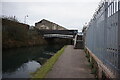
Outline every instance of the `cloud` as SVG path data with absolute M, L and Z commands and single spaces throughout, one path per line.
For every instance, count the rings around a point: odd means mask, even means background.
M 100 0 L 88 0 L 90 1 L 86 0 L 2 0 L 2 2 L 100 2 Z
M 22 22 L 24 21 L 24 17 L 27 15 L 29 15 L 30 16 L 26 19 L 28 24 L 33 25 L 34 25 L 36 21 L 37 22 L 44 18 L 45 19 L 47 19 L 63 26 L 70 29 L 72 28 L 73 30 L 73 28 L 81 30 L 83 25 L 90 20 L 96 8 L 97 8 L 98 2 L 97 0 L 96 1 L 94 0 L 90 0 L 90 2 L 86 2 L 86 0 L 82 1 L 84 0 L 69 0 L 71 1 L 65 0 L 66 1 L 58 0 L 53 0 L 47 1 L 49 0 L 42 1 L 44 0 L 38 0 L 42 2 L 29 2 L 31 1 L 27 2 L 3 2 L 3 14 L 6 15 L 14 15 L 18 17 L 18 20 L 19 18 Z M 3 0 L 5 1 L 7 0 Z M 23 0 L 21 0 L 19 0 L 21 1 Z M 37 0 L 33 0 L 35 1 Z M 24 0 L 25 1 L 27 0 Z

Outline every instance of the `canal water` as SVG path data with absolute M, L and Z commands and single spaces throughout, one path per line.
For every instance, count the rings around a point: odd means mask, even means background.
M 31 73 L 36 71 L 40 66 L 41 68 L 41 65 L 45 63 L 47 59 L 48 59 L 52 56 L 59 50 L 64 46 L 62 45 L 46 45 L 44 46 L 40 46 L 28 47 L 20 48 L 5 50 L 3 50 L 2 57 L 2 73 L 3 71 L 2 77 L 5 78 L 29 78 L 31 77 Z

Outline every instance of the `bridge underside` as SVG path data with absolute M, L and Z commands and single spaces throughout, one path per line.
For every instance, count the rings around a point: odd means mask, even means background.
M 38 30 L 38 33 L 42 35 L 47 34 L 59 34 L 72 35 L 76 35 L 78 32 L 78 30 Z
M 53 37 L 55 38 L 51 37 L 53 38 L 45 38 L 45 39 L 48 43 L 49 44 L 58 44 L 63 45 L 61 44 L 66 45 L 73 45 L 74 42 L 73 39 L 63 38 L 59 38 Z

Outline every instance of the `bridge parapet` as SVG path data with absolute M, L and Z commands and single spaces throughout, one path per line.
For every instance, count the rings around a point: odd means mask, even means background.
M 75 37 L 73 35 L 69 35 L 59 34 L 44 34 L 44 36 L 43 34 L 44 38 L 66 38 L 73 39 Z

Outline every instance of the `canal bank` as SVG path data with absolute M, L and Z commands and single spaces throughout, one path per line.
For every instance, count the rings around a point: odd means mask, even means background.
M 53 56 L 48 60 L 47 61 L 44 65 L 41 65 L 43 66 L 39 68 L 35 71 L 37 72 L 32 73 L 33 77 L 31 78 L 44 78 L 47 74 L 52 68 L 55 63 L 64 51 L 64 49 L 67 47 L 65 46 L 60 50 Z

